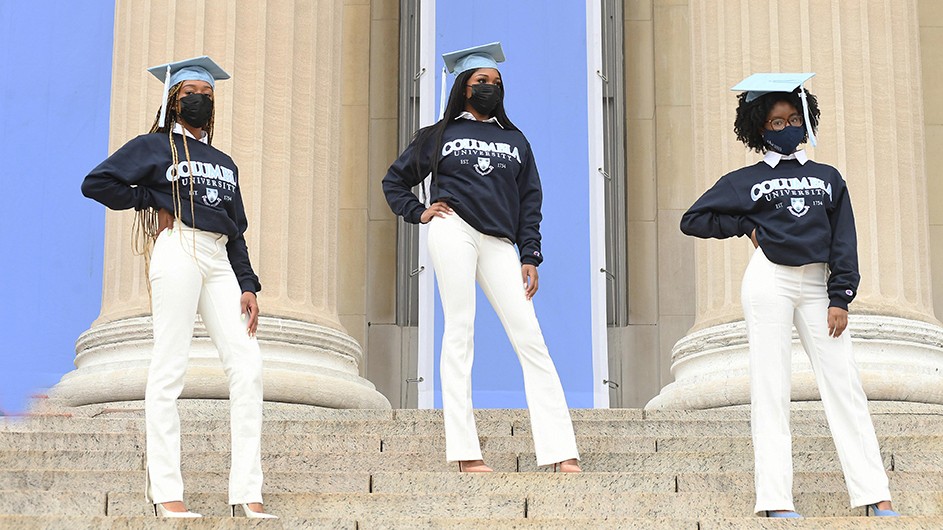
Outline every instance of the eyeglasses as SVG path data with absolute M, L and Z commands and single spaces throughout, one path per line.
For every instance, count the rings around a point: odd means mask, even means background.
M 779 118 L 775 118 L 767 121 L 766 123 L 768 123 L 774 131 L 781 131 L 788 125 L 797 127 L 801 127 L 803 124 L 803 118 L 798 115 L 794 115 L 787 119 Z

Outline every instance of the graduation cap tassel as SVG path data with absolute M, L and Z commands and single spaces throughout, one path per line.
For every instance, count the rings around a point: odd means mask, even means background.
M 800 86 L 800 97 L 802 101 L 803 111 L 803 117 L 806 127 L 810 144 L 814 147 L 817 145 L 816 139 L 813 130 L 812 124 L 809 118 L 809 112 L 808 107 L 806 90 Z
M 439 106 L 440 104 L 439 120 L 443 119 L 445 114 L 445 109 L 447 102 L 447 77 L 448 73 L 446 68 L 444 66 L 441 74 L 440 93 L 440 97 Z M 430 199 L 431 190 L 426 188 L 426 180 L 422 184 L 422 191 L 424 195 L 424 201 L 427 207 L 430 205 L 431 197 Z M 429 179 L 429 187 L 431 188 L 431 179 Z
M 162 97 L 162 102 L 160 114 L 158 122 L 159 123 L 158 127 L 163 129 L 165 122 L 167 108 L 167 100 L 170 88 L 171 70 L 171 66 L 168 64 L 164 78 L 164 85 Z
M 447 71 L 445 67 L 443 67 L 442 72 L 440 90 L 440 109 L 439 118 L 440 120 L 444 117 L 445 113 L 445 107 L 447 103 L 446 94 L 447 96 Z

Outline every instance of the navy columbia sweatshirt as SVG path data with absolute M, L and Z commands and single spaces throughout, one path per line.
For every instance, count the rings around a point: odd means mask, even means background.
M 415 139 L 391 166 L 383 180 L 383 189 L 392 211 L 411 223 L 418 224 L 425 207 L 410 190 L 419 183 L 431 172 L 434 155 L 440 157 L 437 172 L 430 196 L 432 202 L 444 201 L 470 225 L 481 233 L 509 239 L 517 244 L 522 263 L 538 265 L 542 262 L 540 230 L 542 194 L 538 173 L 530 145 L 521 131 L 503 129 L 498 124 L 459 118 L 451 122 L 444 131 L 441 150 L 436 154 L 433 139 L 426 141 L 418 155 L 418 171 L 413 159 L 418 149 Z
M 826 263 L 830 270 L 827 285 L 830 306 L 846 309 L 856 294 L 859 282 L 856 232 L 850 199 L 846 184 L 836 168 L 809 160 L 803 165 L 797 161 L 783 159 L 773 168 L 763 162 L 734 171 L 724 176 L 695 202 L 681 218 L 681 230 L 686 234 L 702 238 L 723 238 L 748 235 L 756 228 L 756 238 L 765 255 L 774 263 L 789 266 L 799 266 L 812 263 Z
M 238 182 L 238 168 L 229 156 L 215 148 L 193 139 L 188 140 L 190 164 L 186 161 L 182 135 L 173 134 L 180 160 L 174 168 L 167 133 L 154 133 L 139 136 L 128 142 L 90 172 L 82 183 L 82 194 L 114 210 L 155 208 L 173 211 L 172 181 L 179 177 L 182 221 L 188 226 L 228 236 L 227 252 L 230 263 L 243 292 L 259 292 L 261 286 L 251 266 L 244 235 L 248 226 Z M 194 197 L 193 207 L 196 227 L 192 218 L 189 191 L 191 178 L 193 179 Z

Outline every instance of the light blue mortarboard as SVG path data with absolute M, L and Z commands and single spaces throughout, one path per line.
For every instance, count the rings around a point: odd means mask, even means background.
M 480 68 L 493 68 L 497 69 L 497 63 L 505 62 L 505 56 L 499 41 L 491 43 L 451 52 L 442 55 L 447 71 L 456 75 L 468 70 Z
M 159 80 L 164 82 L 164 89 L 162 97 L 162 106 L 159 121 L 160 128 L 164 125 L 166 110 L 166 102 L 170 87 L 187 80 L 201 80 L 207 82 L 215 89 L 215 80 L 229 79 L 231 76 L 214 61 L 207 56 L 202 56 L 151 67 L 146 69 Z
M 789 93 L 802 86 L 804 82 L 813 77 L 816 73 L 754 73 L 730 89 L 734 91 L 746 92 L 745 102 L 751 102 L 764 95 L 773 92 L 784 92 Z M 805 90 L 800 90 L 799 94 L 803 108 L 803 117 L 811 145 L 815 146 L 817 142 L 810 122 Z

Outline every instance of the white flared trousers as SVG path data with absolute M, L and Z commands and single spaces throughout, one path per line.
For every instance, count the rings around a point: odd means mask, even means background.
M 890 499 L 887 476 L 853 355 L 851 340 L 847 328 L 839 338 L 829 337 L 827 319 L 829 303 L 826 284 L 828 272 L 825 264 L 818 263 L 795 267 L 780 265 L 770 262 L 761 250 L 757 248 L 746 270 L 742 285 L 742 303 L 748 332 L 751 382 L 751 422 L 755 461 L 756 512 L 768 510 L 794 510 L 792 486 L 793 481 L 792 444 L 789 421 L 791 382 L 792 330 L 794 324 L 814 371 L 827 420 L 844 474 L 852 506 L 860 506 Z
M 240 289 L 227 255 L 227 236 L 184 227 L 161 232 L 156 241 L 150 266 L 154 343 L 145 396 L 147 471 L 149 475 L 152 502 L 159 503 L 184 500 L 180 460 L 180 423 L 176 402 L 183 389 L 196 313 L 200 314 L 207 330 L 218 351 L 229 383 L 231 427 L 231 461 L 229 495 L 230 504 L 262 502 L 261 440 L 262 418 L 262 359 L 257 341 L 247 335 L 247 321 L 242 317 Z
M 482 234 L 454 213 L 443 218 L 435 217 L 429 226 L 428 245 L 437 279 L 444 316 L 444 327 L 440 367 L 447 461 L 479 460 L 482 456 L 473 412 L 471 378 L 474 353 L 473 342 L 476 299 L 476 278 L 500 319 L 521 364 L 538 465 L 546 465 L 579 457 L 572 424 L 561 383 L 541 332 L 532 301 L 526 300 L 521 273 L 521 264 L 513 245 L 508 240 Z

